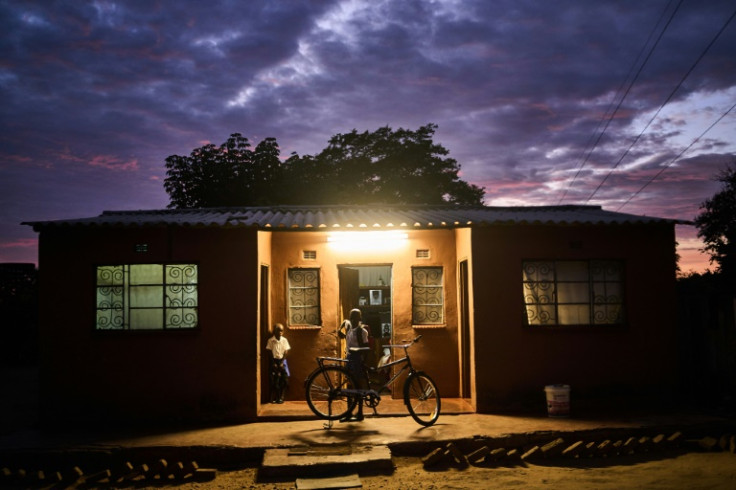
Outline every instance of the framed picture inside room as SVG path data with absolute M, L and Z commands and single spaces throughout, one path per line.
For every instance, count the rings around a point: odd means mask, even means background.
M 380 290 L 370 290 L 370 305 L 381 305 L 382 303 L 382 291 Z

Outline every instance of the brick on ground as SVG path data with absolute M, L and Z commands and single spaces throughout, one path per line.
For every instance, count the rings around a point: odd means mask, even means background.
M 614 455 L 620 455 L 622 452 L 622 450 L 624 442 L 623 440 L 616 440 L 612 445 L 611 453 Z
M 640 451 L 647 452 L 651 450 L 652 446 L 652 439 L 648 436 L 642 436 L 638 441 L 638 448 Z
M 524 453 L 522 454 L 521 459 L 522 461 L 526 461 L 534 459 L 537 456 L 541 453 L 541 449 L 540 447 L 535 445 L 528 450 Z
M 581 450 L 584 449 L 584 441 L 579 440 L 569 446 L 562 451 L 561 455 L 564 457 L 574 457 L 578 456 Z
M 584 449 L 584 454 L 589 457 L 593 457 L 595 454 L 595 450 L 598 444 L 596 441 L 591 441 L 587 443 L 586 442 Z
M 667 444 L 673 447 L 679 446 L 680 443 L 682 439 L 682 434 L 679 430 L 670 435 L 667 439 Z
M 702 438 L 698 441 L 698 445 L 703 449 L 707 451 L 711 451 L 715 450 L 718 445 L 719 440 L 709 436 L 707 436 Z
M 506 459 L 510 460 L 511 461 L 516 461 L 521 460 L 521 453 L 518 449 L 514 448 L 515 449 L 510 449 L 506 454 Z
M 483 446 L 467 455 L 467 458 L 469 462 L 474 464 L 479 462 L 485 458 L 489 454 L 490 450 L 487 446 Z
M 495 448 L 488 453 L 485 458 L 485 463 L 493 463 L 501 461 L 507 457 L 507 450 L 504 448 Z
M 193 475 L 193 479 L 198 482 L 211 481 L 215 479 L 217 474 L 217 470 L 212 468 L 200 468 L 195 471 Z
M 558 456 L 564 448 L 564 444 L 565 442 L 563 438 L 558 438 L 540 447 L 541 451 L 545 457 L 549 458 Z
M 80 479 L 84 476 L 84 472 L 82 470 L 79 466 L 75 466 L 68 470 L 63 476 L 64 481 L 71 483 L 75 482 Z
M 612 448 L 612 442 L 609 440 L 604 440 L 597 445 L 595 449 L 595 454 L 599 456 L 606 457 L 608 456 Z
M 665 436 L 664 434 L 659 434 L 652 438 L 652 446 L 657 449 L 659 449 L 663 447 L 664 446 Z
M 446 446 L 446 448 L 449 452 L 455 462 L 456 463 L 464 466 L 468 466 L 468 461 L 466 457 L 460 450 L 453 442 L 449 442 Z
M 625 454 L 630 454 L 634 452 L 638 446 L 639 442 L 638 438 L 633 437 L 629 437 L 624 443 L 622 446 L 622 453 Z
M 87 483 L 96 483 L 100 481 L 105 479 L 110 480 L 112 473 L 110 469 L 105 469 L 85 476 L 84 481 Z
M 445 448 L 436 448 L 428 454 L 422 458 L 422 462 L 425 467 L 430 467 L 435 465 L 445 458 Z
M 188 475 L 193 475 L 199 467 L 198 463 L 195 461 L 189 461 L 185 463 L 185 476 Z

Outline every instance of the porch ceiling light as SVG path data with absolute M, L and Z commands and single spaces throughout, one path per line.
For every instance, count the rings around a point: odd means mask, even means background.
M 335 250 L 346 251 L 383 251 L 396 249 L 405 244 L 409 235 L 405 232 L 393 230 L 387 231 L 362 231 L 340 232 L 331 232 L 328 236 L 328 242 L 331 248 Z

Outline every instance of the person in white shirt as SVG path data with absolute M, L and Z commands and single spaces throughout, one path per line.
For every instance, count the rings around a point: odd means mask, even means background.
M 288 383 L 289 371 L 286 357 L 290 349 L 290 345 L 287 339 L 283 336 L 284 328 L 282 324 L 276 323 L 273 328 L 273 336 L 268 339 L 266 348 L 270 353 L 270 359 L 271 403 L 283 404 L 284 400 L 284 392 Z

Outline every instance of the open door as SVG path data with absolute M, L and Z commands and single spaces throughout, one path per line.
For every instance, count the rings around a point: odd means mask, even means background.
M 359 296 L 359 270 L 343 266 L 339 266 L 339 295 L 340 301 L 339 322 L 341 323 L 344 319 L 348 318 L 350 310 L 358 306 Z M 345 340 L 338 337 L 337 347 L 337 357 L 343 357 L 345 354 Z

